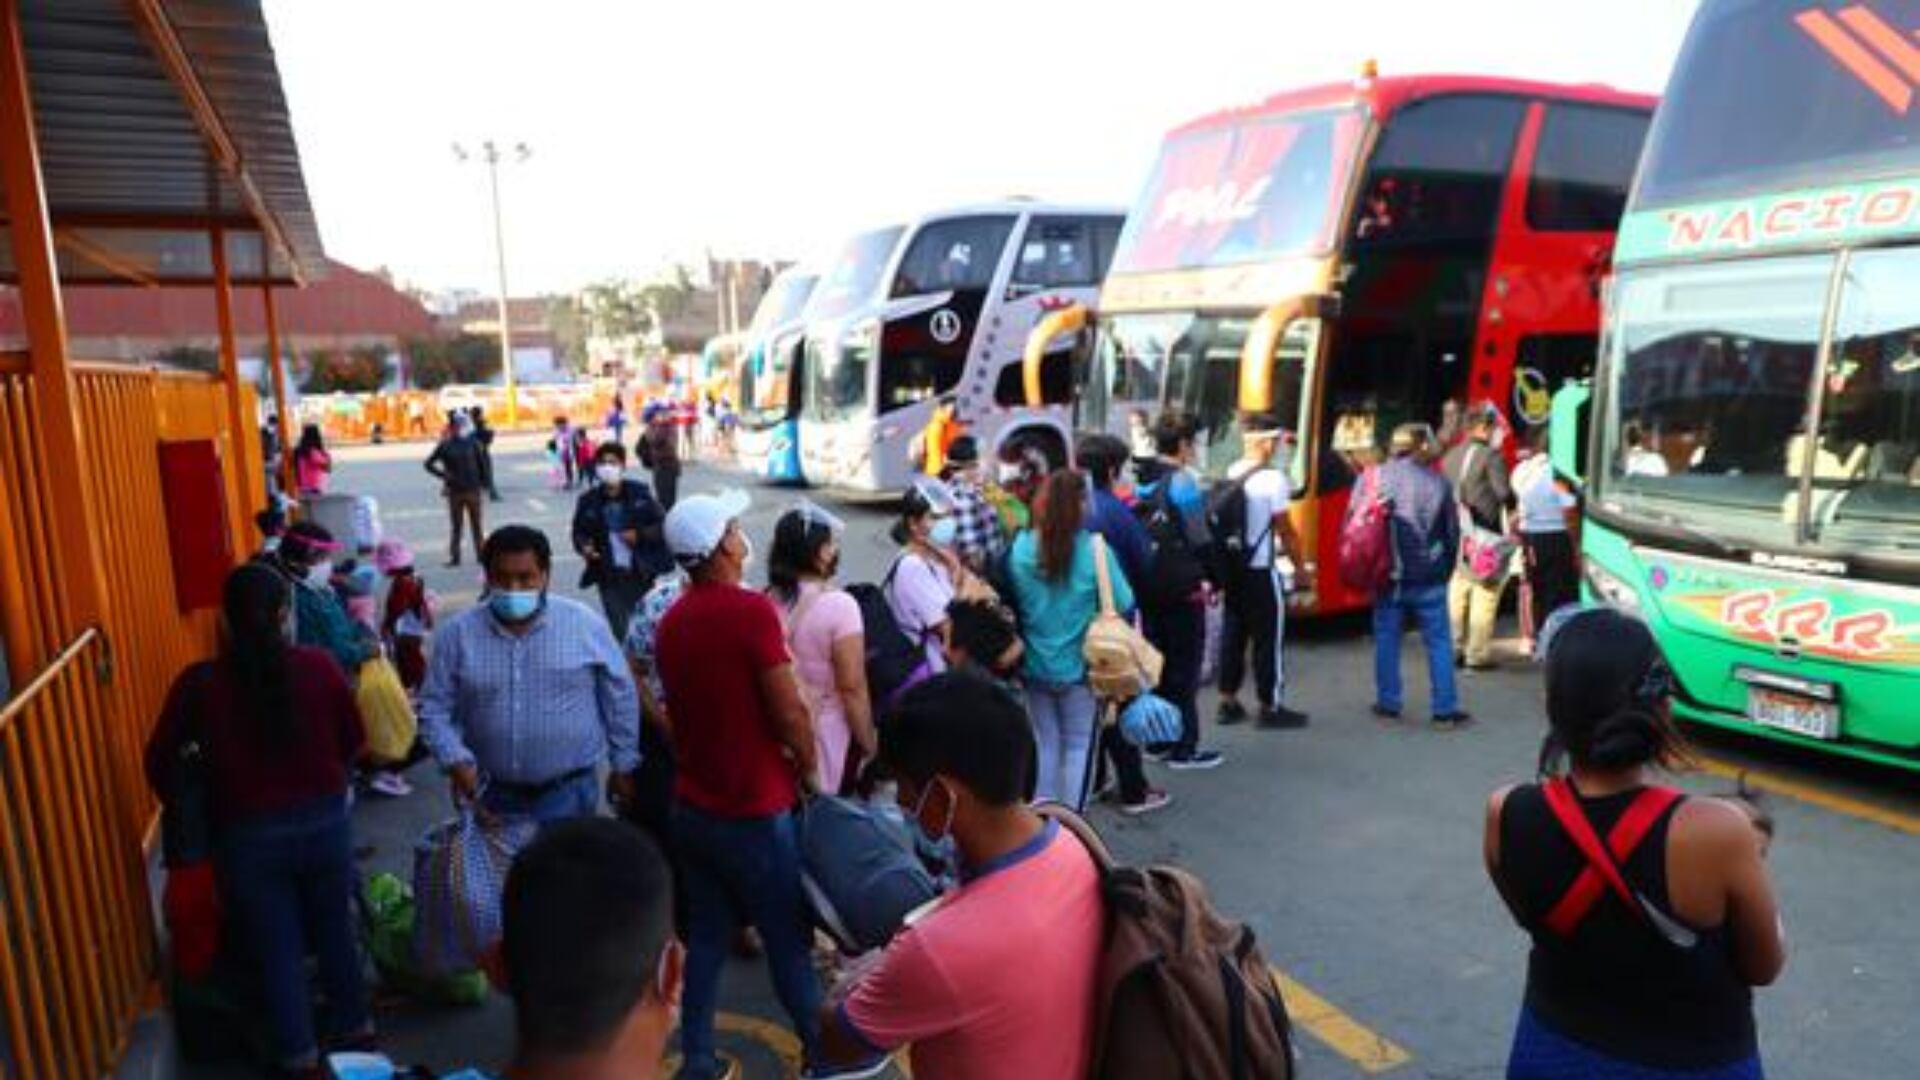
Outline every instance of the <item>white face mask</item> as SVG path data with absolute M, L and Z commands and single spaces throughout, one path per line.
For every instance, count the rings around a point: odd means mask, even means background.
M 617 485 L 624 476 L 624 468 L 615 464 L 603 464 L 596 467 L 596 475 L 603 484 L 610 486 Z
M 332 561 L 323 561 L 313 565 L 306 571 L 306 582 L 316 588 L 325 588 L 329 587 L 333 569 Z

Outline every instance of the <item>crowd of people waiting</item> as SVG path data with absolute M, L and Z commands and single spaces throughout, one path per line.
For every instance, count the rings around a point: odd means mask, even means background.
M 1101 794 L 1132 815 L 1170 804 L 1147 780 L 1143 758 L 1194 771 L 1225 762 L 1203 739 L 1198 700 L 1211 637 L 1219 638 L 1219 723 L 1297 731 L 1310 719 L 1286 703 L 1287 597 L 1313 573 L 1289 519 L 1291 434 L 1271 415 L 1241 417 L 1243 458 L 1209 491 L 1194 473 L 1195 427 L 1172 412 L 1151 427 L 1151 449 L 1096 435 L 1076 446 L 1076 465 L 1041 474 L 1030 461 L 985 462 L 970 436 L 946 446 L 941 473 L 906 492 L 893 535 L 901 550 L 877 585 L 838 582 L 845 523 L 804 499 L 779 518 L 770 536 L 766 589 L 746 585 L 756 549 L 739 491 L 675 498 L 629 476 L 619 440 L 598 447 L 570 536 L 606 616 L 552 592 L 552 543 L 538 529 L 510 524 L 478 541 L 476 488 L 451 443 L 474 438 L 460 418 L 434 456 L 470 506 L 486 584 L 483 602 L 438 622 L 402 546 L 382 546 L 374 562 L 391 577 L 385 618 L 356 624 L 323 528 L 295 523 L 226 583 L 221 656 L 181 674 L 148 746 L 148 771 L 164 800 L 183 744 L 201 746 L 209 768 L 218 887 L 254 960 L 284 1069 L 322 1077 L 321 1050 L 374 1044 L 349 909 L 353 876 L 349 790 L 364 742 L 350 680 L 385 644 L 416 692 L 422 742 L 464 805 L 542 826 L 507 878 L 498 980 L 515 996 L 519 1049 L 505 1076 L 654 1075 L 678 1009 L 682 1078 L 729 1076 L 713 1037 L 722 966 L 742 926 L 755 930 L 812 1077 L 877 1075 L 905 1047 L 917 1077 L 1086 1076 L 1095 1059 L 1104 914 L 1100 862 L 1040 804 L 1082 809 Z M 1410 620 L 1426 642 L 1436 727 L 1464 726 L 1453 669 L 1488 663 L 1487 632 L 1504 578 L 1473 564 L 1519 523 L 1547 685 L 1548 728 L 1538 782 L 1500 789 L 1487 807 L 1486 872 L 1533 946 L 1509 1076 L 1760 1076 L 1750 990 L 1778 976 L 1786 951 L 1764 863 L 1772 823 L 1746 801 L 1682 796 L 1650 772 L 1685 758 L 1668 709 L 1674 685 L 1646 628 L 1623 614 L 1571 604 L 1564 495 L 1531 459 L 1510 479 L 1494 414 L 1477 411 L 1450 450 L 1424 425 L 1403 425 L 1356 489 L 1388 516 L 1393 570 L 1375 592 L 1376 715 L 1400 715 L 1399 639 Z M 887 801 L 954 873 L 947 895 L 822 991 L 802 870 L 801 806 L 819 794 Z M 1158 658 L 1130 704 L 1100 686 L 1115 624 L 1133 627 Z M 315 1031 L 304 960 L 318 957 L 327 1037 Z

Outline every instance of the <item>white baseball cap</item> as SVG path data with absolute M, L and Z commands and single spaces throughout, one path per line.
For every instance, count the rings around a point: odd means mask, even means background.
M 744 514 L 751 504 L 748 495 L 739 489 L 730 489 L 718 493 L 693 495 L 678 500 L 666 517 L 664 528 L 665 540 L 674 558 L 685 565 L 696 565 L 706 560 L 722 542 L 730 525 Z

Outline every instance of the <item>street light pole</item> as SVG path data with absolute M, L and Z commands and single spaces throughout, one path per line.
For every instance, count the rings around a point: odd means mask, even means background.
M 517 426 L 518 416 L 517 380 L 514 366 L 509 309 L 507 269 L 502 211 L 498 176 L 501 153 L 494 141 L 490 139 L 481 143 L 480 158 L 487 166 L 496 252 L 498 321 L 504 385 L 507 399 L 506 423 L 509 428 Z M 524 162 L 531 154 L 525 143 L 518 143 L 514 149 L 517 162 Z M 470 155 L 458 144 L 454 145 L 456 158 L 464 163 Z

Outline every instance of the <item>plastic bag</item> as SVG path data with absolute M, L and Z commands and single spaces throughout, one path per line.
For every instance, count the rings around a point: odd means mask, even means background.
M 434 978 L 419 971 L 414 960 L 412 942 L 416 921 L 416 908 L 411 891 L 396 875 L 381 872 L 368 879 L 363 887 L 361 907 L 363 941 L 383 984 L 412 998 L 436 1004 L 476 1005 L 484 1001 L 490 990 L 486 975 L 478 969 Z
M 1199 686 L 1213 685 L 1218 677 L 1223 649 L 1225 609 L 1221 594 L 1211 591 L 1203 608 L 1204 633 Z
M 503 887 L 514 856 L 533 840 L 539 826 L 529 818 L 505 818 L 483 824 L 469 807 L 458 816 L 431 829 L 416 843 L 413 879 L 415 922 L 412 943 L 416 970 L 432 978 L 476 970 L 482 957 L 501 937 Z
M 364 727 L 369 756 L 378 763 L 399 763 L 408 759 L 418 733 L 417 720 L 406 691 L 393 664 L 384 657 L 376 657 L 367 661 L 360 669 L 356 697 Z

